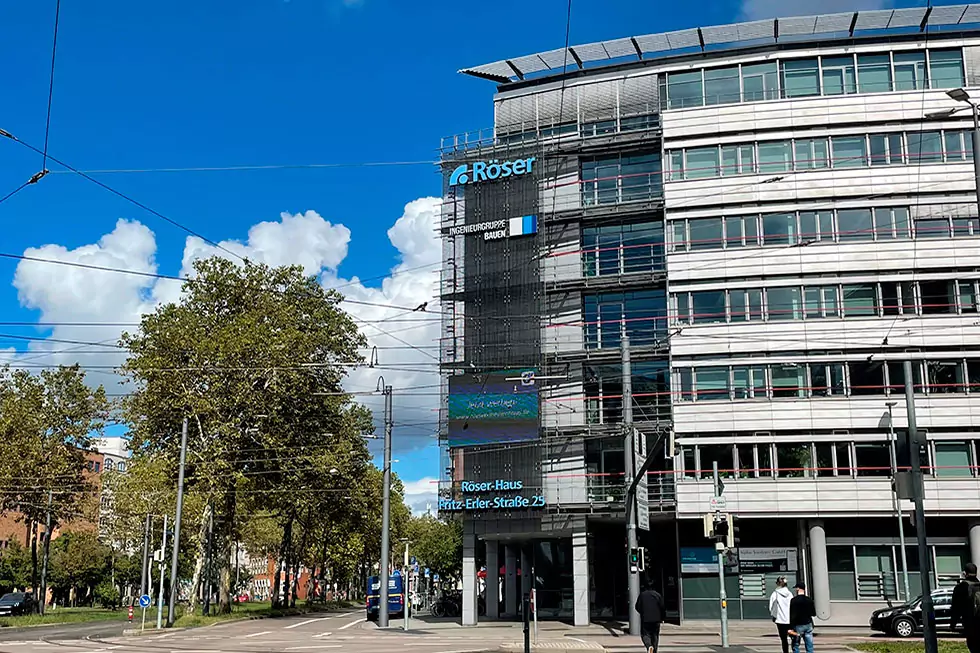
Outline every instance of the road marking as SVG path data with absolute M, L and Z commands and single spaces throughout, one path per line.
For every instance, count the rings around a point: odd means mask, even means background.
M 320 645 L 304 646 L 288 647 L 284 649 L 285 651 L 300 650 L 324 649 L 333 648 L 338 648 L 342 645 L 338 644 L 336 645 Z
M 294 624 L 285 627 L 284 629 L 291 629 L 328 619 L 330 617 L 325 617 L 323 618 L 316 618 L 307 620 Z
M 248 638 L 256 637 L 268 634 L 269 634 L 273 631 L 261 631 L 263 632 L 254 633 L 247 635 L 243 637 Z
M 361 618 L 346 624 L 340 627 L 339 630 L 344 630 L 360 623 L 366 622 L 368 620 L 365 618 Z
M 318 638 L 327 637 L 331 635 L 333 633 L 329 632 L 326 632 L 315 635 L 313 635 L 313 638 Z
M 571 640 L 583 643 L 589 643 L 585 640 L 574 637 L 566 636 L 566 638 Z

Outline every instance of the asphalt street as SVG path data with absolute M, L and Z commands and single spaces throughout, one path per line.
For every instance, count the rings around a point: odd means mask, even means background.
M 0 650 L 3 643 L 11 641 L 23 641 L 27 639 L 37 640 L 42 639 L 58 640 L 68 638 L 79 638 L 84 639 L 85 637 L 102 638 L 120 636 L 126 628 L 130 627 L 125 618 L 122 617 L 118 620 L 78 623 L 22 628 L 0 628 Z

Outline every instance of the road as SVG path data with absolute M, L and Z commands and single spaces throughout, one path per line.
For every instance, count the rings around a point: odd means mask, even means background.
M 74 623 L 46 626 L 38 626 L 22 628 L 0 628 L 0 650 L 5 650 L 2 645 L 6 642 L 17 641 L 47 639 L 53 640 L 90 637 L 97 638 L 113 637 L 122 635 L 124 629 L 129 627 L 126 618 L 122 617 L 117 620 Z

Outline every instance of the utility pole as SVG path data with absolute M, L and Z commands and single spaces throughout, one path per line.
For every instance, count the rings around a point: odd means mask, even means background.
M 147 593 L 147 577 L 150 554 L 150 546 L 151 516 L 147 513 L 144 528 L 142 567 L 141 575 L 140 596 Z
M 409 541 L 406 537 L 404 541 L 405 544 L 403 570 L 403 611 L 404 631 L 408 632 L 410 624 L 410 606 L 409 593 L 410 587 L 409 580 L 410 576 L 409 553 Z
M 622 389 L 625 469 L 624 488 L 631 487 L 635 469 L 634 452 L 633 399 L 630 348 L 630 342 L 624 326 L 621 338 L 622 362 Z M 628 606 L 630 635 L 640 636 L 640 616 L 634 607 L 640 595 L 639 570 L 635 571 L 627 555 L 628 588 L 629 600 Z M 626 525 L 627 533 L 627 551 L 631 552 L 637 549 L 636 515 L 629 505 L 626 510 L 628 517 Z M 632 503 L 633 499 L 628 492 L 623 498 Z
M 388 602 L 389 596 L 390 512 L 391 457 L 392 421 L 392 385 L 383 385 L 384 407 L 383 501 L 382 512 L 381 553 L 379 576 L 380 582 L 379 611 L 378 626 L 384 628 L 388 626 L 389 618 Z M 383 376 L 379 381 L 379 386 L 384 383 Z
M 163 529 L 159 567 L 160 575 L 157 614 L 157 629 L 162 629 L 163 596 L 164 592 L 165 567 L 166 555 L 167 535 L 168 515 L 164 513 L 163 520 Z
M 182 512 L 186 453 L 187 447 L 188 421 L 185 417 L 182 426 L 181 447 L 180 451 L 176 509 L 171 567 L 171 581 L 167 625 L 172 626 L 175 620 L 175 608 L 177 597 L 178 577 L 178 561 Z
M 930 557 L 927 542 L 924 508 L 924 487 L 920 456 L 920 445 L 918 440 L 914 396 L 913 368 L 910 360 L 904 360 L 903 367 L 905 382 L 905 393 L 908 424 L 908 445 L 910 450 L 913 498 L 915 510 L 915 524 L 918 549 L 919 567 L 925 653 L 937 653 L 938 649 L 934 608 L 931 597 L 931 570 Z
M 52 490 L 49 489 L 48 496 L 46 516 L 46 522 L 44 540 L 41 579 L 40 583 L 41 589 L 38 599 L 40 614 L 44 615 L 47 593 L 47 581 L 46 576 L 50 551 L 51 531 L 51 512 L 53 496 Z
M 910 601 L 912 597 L 910 591 L 904 525 L 903 512 L 895 481 L 897 471 L 897 458 L 896 454 L 897 440 L 894 428 L 893 417 L 893 408 L 898 402 L 890 401 L 885 403 L 888 409 L 889 425 L 889 437 L 893 490 L 892 494 L 893 500 L 893 506 L 896 512 L 901 550 L 901 559 L 903 574 L 904 601 Z
M 719 571 L 719 581 L 720 585 L 719 592 L 722 647 L 725 648 L 729 647 L 727 604 L 727 595 L 725 583 L 725 543 L 721 541 L 716 542 Z M 721 497 L 723 488 L 722 488 L 717 459 L 713 463 L 713 470 L 714 496 Z

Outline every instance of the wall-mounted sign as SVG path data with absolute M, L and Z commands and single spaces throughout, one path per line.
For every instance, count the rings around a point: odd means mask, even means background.
M 484 240 L 497 240 L 505 238 L 537 234 L 537 215 L 528 215 L 502 220 L 498 220 L 451 227 L 448 233 L 452 236 L 483 233 Z
M 538 386 L 534 384 L 527 385 L 511 378 L 523 378 L 522 374 L 531 370 L 509 370 L 452 376 L 449 380 L 448 414 L 449 424 L 449 446 L 456 447 L 496 443 L 534 440 L 539 438 L 539 409 Z
M 523 481 L 498 479 L 491 481 L 463 481 L 459 487 L 462 495 L 459 499 L 441 498 L 439 502 L 439 510 L 452 512 L 467 511 L 502 510 L 537 508 L 545 506 L 545 496 L 536 494 L 525 496 L 521 494 L 512 494 L 524 490 Z
M 680 551 L 681 572 L 685 574 L 718 574 L 718 553 L 716 549 L 705 547 L 682 547 Z M 737 550 L 728 550 L 725 555 L 725 566 L 726 572 L 738 573 L 739 566 L 738 562 L 739 558 Z
M 773 548 L 739 548 L 739 565 L 741 573 L 766 573 L 793 572 L 797 571 L 797 548 L 790 548 L 777 547 Z
M 449 186 L 462 185 L 506 178 L 512 176 L 520 176 L 532 172 L 532 168 L 535 157 L 521 159 L 509 160 L 501 162 L 495 159 L 485 162 L 475 162 L 471 164 L 463 164 L 454 169 L 450 176 L 449 181 Z

